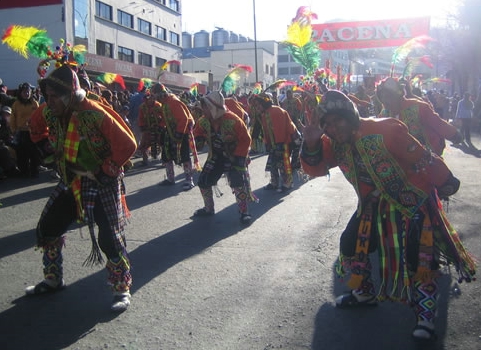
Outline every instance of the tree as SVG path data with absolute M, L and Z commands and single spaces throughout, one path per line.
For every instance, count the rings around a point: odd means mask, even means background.
M 469 92 L 477 96 L 480 90 L 481 68 L 481 10 L 481 0 L 462 0 L 457 10 L 457 13 L 453 13 L 448 21 L 449 25 L 446 29 L 446 35 L 443 44 L 443 48 L 439 58 L 447 63 L 452 67 L 449 71 L 449 77 L 453 82 L 455 86 L 459 86 L 460 93 Z

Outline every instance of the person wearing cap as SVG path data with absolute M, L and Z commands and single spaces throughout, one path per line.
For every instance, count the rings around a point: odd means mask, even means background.
M 441 157 L 445 147 L 445 139 L 449 140 L 454 143 L 458 143 L 462 141 L 462 137 L 457 128 L 440 117 L 431 107 L 428 103 L 415 99 L 406 97 L 404 88 L 398 80 L 389 76 L 376 85 L 376 96 L 384 107 L 378 117 L 383 118 L 390 117 L 398 119 L 407 125 L 410 133 L 423 145 Z
M 159 183 L 160 186 L 170 186 L 175 185 L 175 176 L 174 165 L 182 165 L 185 179 L 182 190 L 187 191 L 194 187 L 193 178 L 193 167 L 190 153 L 192 150 L 197 169 L 198 165 L 195 143 L 192 136 L 192 131 L 194 124 L 194 119 L 187 105 L 183 102 L 174 94 L 169 92 L 163 84 L 157 83 L 151 89 L 151 93 L 157 101 L 161 103 L 162 107 L 162 124 L 164 131 L 162 149 L 162 161 L 164 162 L 166 171 L 166 179 Z
M 198 184 L 205 206 L 194 213 L 194 217 L 210 216 L 215 214 L 213 194 L 213 188 L 224 173 L 226 173 L 230 186 L 235 197 L 242 224 L 249 224 L 252 218 L 248 208 L 248 200 L 257 200 L 251 190 L 248 169 L 248 157 L 251 141 L 250 135 L 244 121 L 226 107 L 224 98 L 220 91 L 213 91 L 200 99 L 203 115 L 195 125 L 194 134 L 196 142 L 201 148 L 206 143 L 208 147 L 208 156 L 198 180 Z
M 92 243 L 92 251 L 85 264 L 103 263 L 102 251 L 107 258 L 106 267 L 113 296 L 112 311 L 125 311 L 130 304 L 130 289 L 132 281 L 124 231 L 129 213 L 125 200 L 125 189 L 123 181 L 123 166 L 136 150 L 135 138 L 118 113 L 84 97 L 86 93 L 80 86 L 76 73 L 68 65 L 62 65 L 39 82 L 40 87 L 48 105 L 42 110 L 49 130 L 49 138 L 54 151 L 56 164 L 60 177 L 59 183 L 53 191 L 41 215 L 36 229 L 37 245 L 43 252 L 43 267 L 44 279 L 40 283 L 26 288 L 26 295 L 38 295 L 55 292 L 64 288 L 62 251 L 65 239 L 64 235 L 73 222 L 87 223 Z M 98 239 L 95 233 L 95 225 L 98 225 Z
M 31 85 L 26 82 L 19 85 L 17 92 L 17 98 L 12 107 L 12 114 L 10 120 L 10 126 L 12 131 L 15 136 L 15 149 L 17 156 L 17 164 L 22 176 L 27 177 L 39 177 L 40 156 L 37 149 L 37 148 L 30 138 L 30 122 L 32 113 L 39 107 L 39 103 L 33 98 L 32 89 Z
M 458 272 L 460 281 L 472 281 L 475 273 L 475 262 L 463 246 L 457 233 L 450 224 L 436 196 L 436 192 L 445 196 L 453 195 L 459 187 L 459 181 L 453 175 L 441 158 L 427 149 L 409 133 L 406 125 L 394 118 L 361 118 L 353 102 L 340 91 L 330 90 L 325 93 L 310 124 L 304 129 L 304 140 L 301 150 L 301 160 L 304 171 L 312 177 L 328 175 L 330 168 L 338 167 L 354 188 L 358 198 L 358 207 L 340 238 L 340 257 L 337 271 L 341 276 L 346 272 L 351 272 L 347 284 L 351 291 L 336 298 L 336 306 L 343 308 L 375 305 L 376 301 L 393 300 L 411 304 L 417 320 L 412 336 L 419 340 L 434 340 L 434 319 L 437 308 L 438 285 L 437 280 L 440 264 L 452 264 Z M 375 251 L 379 254 L 380 287 L 377 293 L 372 279 L 370 254 Z
M 293 145 L 300 145 L 301 140 L 300 133 L 291 119 L 287 111 L 279 106 L 274 104 L 271 96 L 266 93 L 261 93 L 250 98 L 250 102 L 253 107 L 260 115 L 265 146 L 269 154 L 267 159 L 266 170 L 270 172 L 270 183 L 263 187 L 266 190 L 276 190 L 281 193 L 289 191 L 292 187 L 293 183 L 293 178 L 291 156 Z
M 155 99 L 147 89 L 144 99 L 144 101 L 140 106 L 139 110 L 138 125 L 142 133 L 139 149 L 142 155 L 144 165 L 148 165 L 148 160 L 149 156 L 148 152 L 150 148 L 150 153 L 153 159 L 157 159 L 158 154 L 160 153 L 162 124 L 162 104 Z

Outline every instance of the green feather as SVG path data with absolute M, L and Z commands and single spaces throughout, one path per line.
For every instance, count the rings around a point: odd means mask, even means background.
M 302 47 L 300 47 L 293 45 L 287 45 L 286 49 L 290 53 L 294 60 L 296 62 L 302 65 L 308 75 L 311 75 L 319 67 L 320 59 L 320 50 L 316 42 L 311 41 Z
M 47 53 L 52 45 L 53 43 L 52 38 L 48 37 L 45 31 L 40 31 L 33 35 L 30 39 L 26 44 L 28 52 L 34 56 L 40 58 L 46 58 L 48 57 Z

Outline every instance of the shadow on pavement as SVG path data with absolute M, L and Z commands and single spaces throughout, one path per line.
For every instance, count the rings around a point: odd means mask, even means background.
M 25 250 L 32 248 L 35 244 L 35 228 L 30 230 L 26 231 L 0 238 L 0 259 L 4 258 L 8 256 L 13 255 Z
M 25 203 L 29 201 L 33 201 L 45 198 L 46 202 L 55 185 L 56 187 L 57 182 L 52 182 L 50 186 L 40 188 L 31 190 L 28 193 L 28 201 L 24 191 L 21 191 L 20 193 L 6 197 L 2 197 L 0 200 L 1 205 L 0 209 L 16 205 L 24 204 Z M 14 190 L 21 187 L 25 187 L 34 185 L 44 182 L 37 179 L 34 179 L 30 182 L 27 180 L 20 181 L 19 179 L 6 179 L 5 182 L 5 186 L 1 187 L 2 191 L 5 190 Z
M 451 148 L 452 147 L 459 149 L 465 153 L 466 154 L 472 155 L 479 158 L 480 156 L 481 158 L 481 150 L 477 149 L 475 145 L 470 142 L 461 142 L 463 143 L 455 144 L 451 144 Z
M 333 291 L 333 302 L 325 303 L 318 310 L 315 321 L 315 331 L 312 342 L 311 350 L 325 350 L 325 344 L 336 344 L 334 347 L 330 345 L 329 350 L 361 349 L 417 350 L 444 350 L 444 338 L 447 328 L 448 303 L 450 298 L 454 297 L 451 276 L 444 273 L 438 280 L 439 287 L 438 314 L 435 322 L 436 328 L 437 340 L 433 342 L 418 342 L 411 337 L 411 333 L 416 323 L 414 313 L 409 305 L 396 302 L 379 302 L 377 306 L 367 306 L 348 309 L 342 309 L 336 308 L 334 298 L 349 290 L 337 276 L 334 265 L 333 272 L 335 280 Z M 377 262 L 373 261 L 373 271 L 377 271 Z
M 12 301 L 12 307 L 0 314 L 0 326 L 2 337 L 1 349 L 62 349 L 70 346 L 86 335 L 95 331 L 96 325 L 114 320 L 118 315 L 110 311 L 111 293 L 104 286 L 106 282 L 106 273 L 103 269 L 85 278 L 77 281 L 67 286 L 65 290 L 55 294 L 32 297 L 23 296 Z M 129 253 L 132 264 L 133 285 L 131 293 L 134 294 L 132 307 L 135 308 L 135 293 L 151 281 L 173 266 L 205 250 L 219 242 L 242 231 L 245 227 L 238 221 L 237 205 L 234 203 L 210 217 L 198 218 L 179 228 L 166 233 L 140 246 Z M 251 204 L 254 220 L 258 218 L 283 200 L 280 194 L 266 193 L 261 195 L 262 205 Z M 0 250 L 4 256 L 23 248 L 27 240 L 31 246 L 31 230 L 15 236 L 13 243 L 17 248 Z M 146 200 L 144 193 L 141 199 Z M 148 188 L 144 192 L 149 193 Z

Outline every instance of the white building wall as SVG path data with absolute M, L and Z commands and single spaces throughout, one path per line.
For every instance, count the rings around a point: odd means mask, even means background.
M 103 0 L 102 2 L 113 7 L 113 18 L 112 22 L 98 17 L 92 16 L 90 21 L 89 46 L 89 52 L 95 53 L 96 47 L 96 39 L 107 42 L 114 43 L 114 58 L 117 58 L 117 47 L 122 46 L 134 50 L 134 63 L 137 63 L 137 53 L 140 52 L 153 55 L 153 65 L 155 62 L 155 57 L 160 57 L 167 60 L 179 59 L 182 35 L 180 14 L 171 11 L 166 7 L 151 1 L 110 0 Z M 134 27 L 133 29 L 118 25 L 117 14 L 118 9 L 134 16 Z M 152 35 L 148 35 L 139 31 L 137 27 L 137 22 L 139 18 L 151 23 Z M 167 41 L 163 41 L 155 37 L 156 25 L 166 29 L 167 33 Z M 172 45 L 169 41 L 170 37 L 170 32 L 175 32 L 179 37 L 179 46 Z M 95 0 L 90 0 L 90 12 L 95 15 Z
M 211 72 L 213 77 L 213 90 L 219 89 L 222 82 L 230 70 L 237 64 L 251 66 L 253 71 L 247 74 L 242 73 L 241 79 L 238 86 L 243 90 L 250 91 L 252 86 L 257 82 L 261 82 L 264 87 L 273 83 L 277 78 L 277 42 L 273 41 L 266 41 L 264 42 L 257 42 L 257 46 L 254 42 L 233 43 L 225 44 L 222 49 L 208 50 L 208 57 L 199 57 L 192 54 L 184 52 L 182 69 L 184 73 L 197 72 Z M 256 74 L 256 45 L 257 47 L 257 77 Z
M 88 54 L 96 55 L 96 43 L 97 39 L 113 44 L 113 58 L 117 59 L 117 50 L 119 45 L 134 50 L 134 64 L 138 63 L 137 59 L 138 51 L 152 55 L 152 69 L 156 68 L 154 58 L 159 57 L 167 61 L 180 59 L 182 34 L 181 25 L 181 14 L 153 1 L 138 0 L 134 1 L 126 0 L 102 0 L 103 3 L 112 6 L 112 21 L 101 18 L 95 15 L 95 0 L 84 0 L 76 4 L 74 0 L 65 0 L 63 5 L 54 5 L 25 8 L 13 8 L 0 11 L 0 20 L 2 32 L 11 24 L 26 26 L 32 26 L 47 30 L 48 36 L 53 39 L 53 49 L 63 39 L 72 45 L 81 43 L 86 45 Z M 0 78 L 4 80 L 6 85 L 13 89 L 23 82 L 28 82 L 35 86 L 39 78 L 36 71 L 40 59 L 35 57 L 26 59 L 5 45 L 0 45 Z M 78 22 L 78 12 L 75 7 L 82 3 L 87 5 L 86 28 L 87 38 L 75 38 L 76 27 L 84 24 Z M 117 19 L 117 9 L 119 9 L 134 16 L 134 29 L 128 28 L 119 25 Z M 152 27 L 152 35 L 147 35 L 140 32 L 137 23 L 139 17 L 151 23 Z M 156 25 L 163 27 L 167 30 L 166 41 L 155 38 Z M 175 32 L 179 38 L 179 45 L 170 44 L 170 32 Z
M 49 6 L 42 6 L 35 8 L 35 11 L 27 11 L 23 8 L 7 9 L 0 11 L 0 19 L 2 34 L 11 25 L 32 26 L 37 28 L 46 30 L 54 41 L 54 45 L 58 45 L 61 38 L 65 39 L 67 35 L 66 30 L 63 13 L 63 5 L 51 5 Z M 37 81 L 39 77 L 37 73 L 37 67 L 40 59 L 33 57 L 27 59 L 10 49 L 5 43 L 0 46 L 0 77 L 8 87 L 10 89 L 16 89 L 20 83 L 27 82 L 33 85 L 37 85 Z

